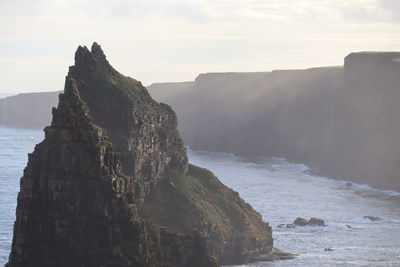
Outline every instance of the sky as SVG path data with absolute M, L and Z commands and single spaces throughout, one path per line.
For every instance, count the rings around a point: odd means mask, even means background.
M 345 56 L 351 52 L 362 51 L 400 51 L 400 0 L 184 0 L 0 0 L 0 93 L 10 93 L 52 91 L 62 90 L 69 65 L 73 65 L 73 56 L 78 45 L 90 46 L 95 41 L 101 45 L 111 64 L 120 72 L 141 81 L 145 85 L 157 82 L 186 81 L 193 80 L 198 74 L 208 72 L 245 72 L 341 65 Z

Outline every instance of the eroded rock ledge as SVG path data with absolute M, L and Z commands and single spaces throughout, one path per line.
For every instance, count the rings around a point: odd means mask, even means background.
M 85 47 L 79 47 L 75 55 L 75 65 L 70 68 L 65 85 L 64 93 L 60 95 L 58 107 L 54 109 L 51 126 L 45 128 L 45 138 L 29 156 L 28 164 L 21 179 L 21 188 L 18 199 L 12 249 L 7 267 L 88 266 L 215 266 L 222 264 L 236 264 L 273 257 L 271 229 L 267 223 L 263 222 L 261 216 L 239 197 L 237 193 L 226 187 L 209 171 L 189 164 L 183 143 L 176 129 L 177 124 L 176 115 L 169 106 L 155 102 L 140 82 L 119 73 L 109 64 L 100 46 L 94 42 L 91 51 Z

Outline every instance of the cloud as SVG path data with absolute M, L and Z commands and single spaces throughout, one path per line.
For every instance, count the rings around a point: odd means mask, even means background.
M 391 17 L 394 21 L 399 22 L 400 20 L 400 1 L 396 0 L 379 0 L 379 2 L 378 2 L 381 7 L 387 10 L 390 14 L 390 19 Z
M 50 75 L 62 81 L 66 71 L 65 61 L 72 63 L 72 55 L 79 44 L 89 45 L 94 41 L 101 43 L 112 63 L 123 72 L 141 80 L 146 84 L 153 82 L 193 79 L 199 72 L 216 71 L 265 71 L 277 68 L 293 68 L 341 64 L 344 56 L 349 52 L 363 50 L 391 50 L 400 48 L 398 17 L 399 4 L 397 0 L 245 0 L 48 0 L 15 0 L 0 2 L 0 57 L 7 60 L 8 67 L 2 71 L 2 91 L 19 90 L 55 90 L 56 85 L 45 81 Z M 36 77 L 29 82 L 17 77 L 11 70 L 29 71 L 25 66 L 34 66 L 34 62 L 40 62 L 40 68 L 34 68 L 25 76 Z

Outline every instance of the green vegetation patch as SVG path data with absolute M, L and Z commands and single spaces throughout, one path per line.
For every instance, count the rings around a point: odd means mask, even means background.
M 260 216 L 246 203 L 240 199 L 237 193 L 223 185 L 211 172 L 205 169 L 191 165 L 189 165 L 189 170 L 187 176 L 172 169 L 169 169 L 166 175 L 158 185 L 156 189 L 151 195 L 149 200 L 142 211 L 143 217 L 152 223 L 165 226 L 171 231 L 180 232 L 188 232 L 196 229 L 200 230 L 210 227 L 216 227 L 220 233 L 228 235 L 232 238 L 240 236 L 245 227 L 248 227 L 250 221 L 253 216 L 260 221 Z

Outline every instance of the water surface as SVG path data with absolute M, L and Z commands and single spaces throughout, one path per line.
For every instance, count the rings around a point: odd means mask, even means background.
M 285 251 L 300 254 L 295 260 L 252 264 L 247 266 L 400 266 L 400 193 L 388 191 L 375 190 L 365 185 L 356 185 L 348 186 L 346 181 L 340 181 L 312 175 L 306 166 L 301 164 L 292 164 L 283 159 L 277 158 L 260 158 L 250 161 L 230 154 L 195 151 L 189 151 L 189 158 L 191 163 L 211 169 L 223 183 L 239 192 L 241 197 L 251 204 L 273 228 L 274 246 Z M 328 226 L 324 227 L 315 227 L 277 228 L 279 224 L 291 223 L 298 217 L 308 218 L 315 217 L 323 219 Z M 371 221 L 363 216 L 379 216 L 383 221 Z M 334 251 L 324 251 L 329 247 Z
M 223 183 L 239 192 L 241 196 L 254 207 L 273 228 L 274 246 L 285 251 L 301 255 L 294 260 L 252 264 L 247 266 L 400 266 L 400 193 L 376 190 L 360 185 L 346 186 L 347 181 L 340 181 L 312 175 L 304 164 L 292 164 L 280 158 L 260 158 L 248 160 L 224 153 L 214 153 L 188 150 L 191 163 L 207 168 L 213 171 Z M 20 129 L 0 126 L 0 267 L 7 262 L 11 244 L 17 194 L 19 190 L 19 181 L 27 162 L 27 154 L 33 151 L 34 145 L 43 139 L 43 130 Z M 279 229 L 276 225 L 293 222 L 296 217 L 316 217 L 324 219 L 328 227 L 299 227 L 292 229 Z M 383 220 L 373 222 L 363 216 L 379 216 Z M 333 251 L 324 250 L 331 247 Z
M 10 250 L 12 237 L 13 225 L 15 218 L 15 211 L 17 200 L 17 195 L 19 191 L 19 184 L 20 178 L 27 163 L 27 153 L 32 152 L 35 145 L 43 139 L 43 131 L 41 130 L 6 127 L 0 125 L 0 266 L 2 266 L 8 261 L 8 257 Z

